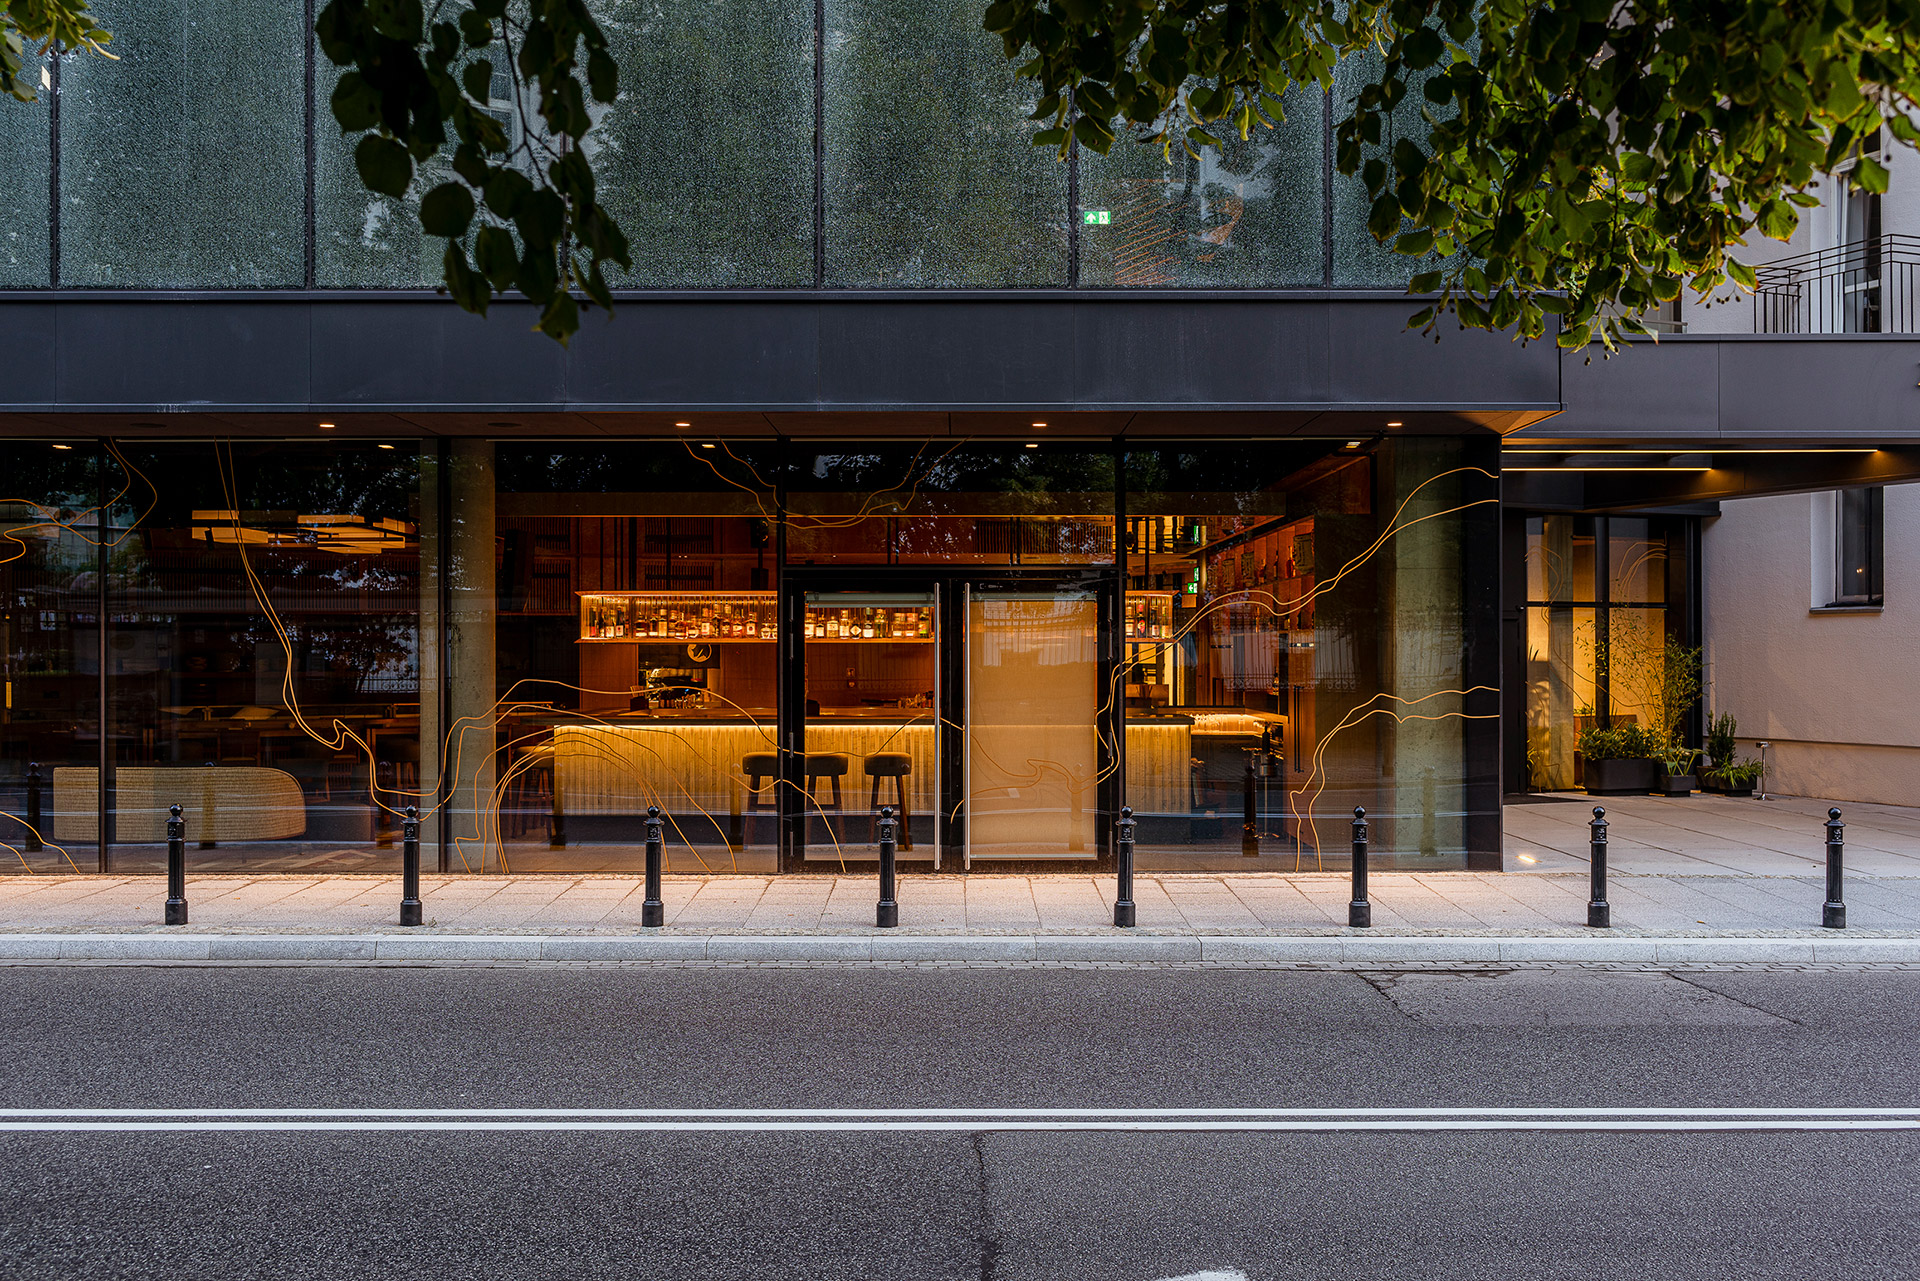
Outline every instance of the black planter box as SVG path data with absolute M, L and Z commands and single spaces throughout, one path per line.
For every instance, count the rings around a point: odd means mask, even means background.
M 1657 791 L 1668 797 L 1682 797 L 1690 795 L 1696 785 L 1695 775 L 1671 775 L 1663 773 L 1658 776 Z
M 1593 795 L 1618 795 L 1647 794 L 1654 790 L 1660 763 L 1651 759 L 1589 760 L 1584 763 L 1584 783 L 1586 791 Z
M 1709 772 L 1701 776 L 1701 789 L 1733 797 L 1749 797 L 1753 795 L 1755 785 L 1751 782 L 1731 786 L 1720 775 Z

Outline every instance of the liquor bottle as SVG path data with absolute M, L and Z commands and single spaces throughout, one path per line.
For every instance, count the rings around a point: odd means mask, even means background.
M 862 635 L 864 639 L 876 639 L 877 630 L 874 619 L 874 611 L 870 609 L 862 610 L 863 618 L 863 625 Z
M 918 634 L 921 639 L 928 639 L 931 635 L 931 611 L 926 609 L 920 609 L 918 613 Z
M 600 624 L 599 609 L 596 603 L 589 602 L 587 609 L 584 627 L 584 635 L 590 639 L 598 637 Z

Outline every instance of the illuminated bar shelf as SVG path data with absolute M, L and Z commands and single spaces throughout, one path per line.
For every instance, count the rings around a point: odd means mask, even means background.
M 1125 618 L 1125 639 L 1130 646 L 1141 646 L 1168 642 L 1174 639 L 1176 630 L 1174 615 L 1175 593 L 1160 591 L 1128 591 L 1126 595 Z
M 580 592 L 580 644 L 621 644 L 697 642 L 715 644 L 772 644 L 776 638 L 776 606 L 773 592 Z
M 833 644 L 931 644 L 934 639 L 932 606 L 888 606 L 845 608 L 809 605 L 806 610 L 805 641 Z

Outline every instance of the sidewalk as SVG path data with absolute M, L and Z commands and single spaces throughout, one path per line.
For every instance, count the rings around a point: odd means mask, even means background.
M 1376 873 L 1371 880 L 1374 928 L 1356 931 L 1345 926 L 1350 885 L 1345 875 L 1148 875 L 1137 880 L 1138 929 L 1112 926 L 1113 878 L 1083 875 L 904 877 L 899 885 L 900 929 L 874 929 L 874 877 L 680 876 L 664 881 L 665 928 L 641 929 L 642 882 L 627 876 L 423 877 L 424 928 L 398 927 L 398 878 L 331 876 L 207 876 L 188 881 L 191 926 L 163 928 L 164 881 L 153 877 L 21 877 L 0 884 L 0 960 L 691 961 L 921 961 L 1458 962 L 1537 961 L 1789 963 L 1827 961 L 1920 962 L 1920 878 L 1856 877 L 1848 883 L 1849 931 L 1819 930 L 1823 883 L 1807 876 L 1614 876 L 1609 885 L 1614 929 L 1585 929 L 1585 874 Z

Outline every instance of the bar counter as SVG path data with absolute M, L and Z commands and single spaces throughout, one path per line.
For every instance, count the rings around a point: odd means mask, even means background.
M 739 712 L 697 711 L 622 715 L 606 722 L 555 724 L 555 813 L 565 816 L 635 815 L 654 803 L 671 814 L 703 813 L 715 817 L 740 815 L 748 803 L 749 780 L 742 765 L 749 754 L 776 751 L 775 720 L 772 711 L 751 718 Z M 907 783 L 909 809 L 925 815 L 936 810 L 933 712 L 892 711 L 888 714 L 828 715 L 808 722 L 807 750 L 848 755 L 848 771 L 841 781 L 841 806 L 851 812 L 866 812 L 872 785 L 862 768 L 865 756 L 878 752 L 906 753 L 912 760 Z M 758 800 L 771 811 L 775 795 L 771 778 L 762 777 Z M 816 801 L 825 806 L 833 805 L 831 782 L 822 780 Z M 892 782 L 882 780 L 881 804 L 892 801 Z
M 773 712 L 746 714 L 734 710 L 690 709 L 684 711 L 627 713 L 590 721 L 555 720 L 555 813 L 564 816 L 633 816 L 655 803 L 675 816 L 703 812 L 717 819 L 745 813 L 749 787 L 743 764 L 747 755 L 777 750 Z M 1195 757 L 1230 753 L 1237 778 L 1237 747 L 1259 742 L 1259 722 L 1277 722 L 1281 718 L 1265 716 L 1215 727 L 1208 715 L 1163 714 L 1131 717 L 1126 729 L 1127 763 L 1124 801 L 1141 814 L 1187 814 L 1192 812 Z M 848 772 L 841 781 L 841 805 L 850 812 L 865 812 L 872 794 L 863 759 L 876 752 L 906 753 L 912 761 L 907 790 L 910 811 L 925 815 L 939 808 L 935 787 L 935 740 L 933 712 L 920 709 L 880 709 L 873 712 L 826 713 L 807 722 L 807 750 L 848 755 Z M 760 779 L 759 801 L 770 808 L 775 794 L 770 778 Z M 831 784 L 822 780 L 816 802 L 832 805 Z M 891 803 L 892 783 L 882 780 L 880 803 Z

